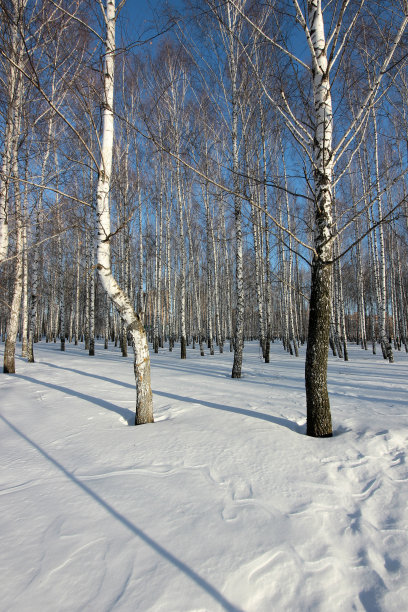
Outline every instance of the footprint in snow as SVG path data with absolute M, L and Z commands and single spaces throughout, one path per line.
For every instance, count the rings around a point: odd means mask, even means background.
M 221 512 L 222 518 L 226 521 L 234 520 L 238 515 L 239 503 L 249 501 L 253 498 L 253 492 L 251 484 L 238 477 L 234 477 L 228 484 L 228 495 L 231 499 L 226 504 Z

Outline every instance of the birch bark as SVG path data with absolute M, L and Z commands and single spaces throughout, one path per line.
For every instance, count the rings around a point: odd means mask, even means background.
M 23 282 L 22 303 L 21 326 L 22 343 L 21 352 L 23 358 L 28 358 L 28 312 L 29 308 L 28 299 L 28 262 L 27 239 L 27 233 L 28 217 L 27 212 L 28 196 L 27 189 L 25 189 L 23 203 L 22 217 L 23 229 Z M 28 174 L 28 151 L 27 149 L 25 164 L 25 180 L 27 180 Z
M 380 250 L 379 253 L 379 297 L 378 301 L 379 317 L 379 329 L 381 346 L 384 358 L 389 360 L 391 364 L 394 360 L 393 353 L 391 344 L 388 340 L 386 329 L 387 305 L 386 265 L 386 260 L 384 240 L 384 230 L 383 225 L 381 222 L 378 229 Z M 381 221 L 383 217 L 382 208 L 382 201 L 380 185 L 378 150 L 378 140 L 377 121 L 375 109 L 373 109 L 374 146 L 375 162 L 375 175 L 377 194 L 378 220 Z
M 12 186 L 13 191 L 16 220 L 16 245 L 15 268 L 15 278 L 12 303 L 10 310 L 10 314 L 6 330 L 6 339 L 4 351 L 4 360 L 3 369 L 4 373 L 15 373 L 15 349 L 18 330 L 19 318 L 23 286 L 23 222 L 22 217 L 21 194 L 19 181 L 18 150 L 19 138 L 21 123 L 21 112 L 23 89 L 21 77 L 18 80 L 16 96 L 17 96 L 15 121 L 11 144 L 12 145 L 11 156 L 11 174 L 14 180 Z
M 307 0 L 309 28 L 312 50 L 312 68 L 315 124 L 313 152 L 314 170 L 314 223 L 315 231 L 314 240 L 315 254 L 312 261 L 311 272 L 311 290 L 309 323 L 305 370 L 305 378 L 307 409 L 307 434 L 316 437 L 332 437 L 332 427 L 330 407 L 327 385 L 327 365 L 331 308 L 332 260 L 332 192 L 333 158 L 332 144 L 333 122 L 332 105 L 323 14 L 320 0 Z
M 94 357 L 95 353 L 95 281 L 94 258 L 94 242 L 92 236 L 89 242 L 89 260 L 90 264 L 89 277 L 89 294 L 87 297 L 89 300 L 89 355 Z
M 262 150 L 262 169 L 263 187 L 262 191 L 264 215 L 263 218 L 263 224 L 265 248 L 265 259 L 264 263 L 265 271 L 265 324 L 266 332 L 265 343 L 263 351 L 263 356 L 266 364 L 270 362 L 270 348 L 271 326 L 271 305 L 272 301 L 271 290 L 270 246 L 270 237 L 268 212 L 267 165 L 267 157 L 266 150 L 267 148 L 265 126 L 265 116 L 262 97 L 262 92 L 260 89 L 259 94 L 260 133 Z
M 232 378 L 241 378 L 242 369 L 244 338 L 244 296 L 243 273 L 243 247 L 242 224 L 242 209 L 241 198 L 237 195 L 239 191 L 239 157 L 238 134 L 239 103 L 238 98 L 238 51 L 235 37 L 238 29 L 238 12 L 228 4 L 227 9 L 228 39 L 228 46 L 227 50 L 231 84 L 231 133 L 233 178 L 234 200 L 235 255 L 235 272 L 236 298 L 234 344 L 234 356 L 232 372 Z
M 187 347 L 186 324 L 186 252 L 184 232 L 183 205 L 183 196 L 181 182 L 181 176 L 180 163 L 177 159 L 176 164 L 177 192 L 178 208 L 179 236 L 180 262 L 180 325 L 181 359 L 186 359 L 187 355 L 186 349 Z
M 79 230 L 77 233 L 77 240 L 76 261 L 75 265 L 76 269 L 75 294 L 75 308 L 74 331 L 74 341 L 75 345 L 78 345 L 79 335 L 80 311 L 80 260 L 81 244 Z
M 163 203 L 165 184 L 163 154 L 160 157 L 160 190 L 156 213 L 156 283 L 156 301 L 154 327 L 154 352 L 158 353 L 160 345 L 162 347 L 162 249 L 163 227 Z
M 10 46 L 9 50 L 11 62 L 8 68 L 6 93 L 7 97 L 6 119 L 0 179 L 0 263 L 7 257 L 9 241 L 8 212 L 8 206 L 10 183 L 9 177 L 11 168 L 13 151 L 13 142 L 18 134 L 20 122 L 19 116 L 21 103 L 19 99 L 20 95 L 21 79 L 22 78 L 17 67 L 21 63 L 22 53 L 22 42 L 19 38 L 19 23 L 21 19 L 23 10 L 26 4 L 26 0 L 12 0 L 12 13 L 10 23 Z
M 30 317 L 28 339 L 28 343 L 27 358 L 29 363 L 34 363 L 34 343 L 36 334 L 35 333 L 37 325 L 38 284 L 39 256 L 39 247 L 38 245 L 40 238 L 41 229 L 40 224 L 40 213 L 42 196 L 42 192 L 41 190 L 39 201 L 36 208 L 36 220 L 35 243 L 33 256 L 31 280 L 30 305 Z
M 135 313 L 129 297 L 121 290 L 112 273 L 110 243 L 111 236 L 110 221 L 110 205 L 109 200 L 112 165 L 114 126 L 113 104 L 114 98 L 114 69 L 116 12 L 114 0 L 107 0 L 104 15 L 106 26 L 106 36 L 103 72 L 104 86 L 104 98 L 103 119 L 101 139 L 101 160 L 97 185 L 97 267 L 102 285 L 109 296 L 125 322 L 132 341 L 134 353 L 134 369 L 136 384 L 136 413 L 135 424 L 140 424 L 153 422 L 153 404 L 150 377 L 150 357 L 146 334 L 139 314 Z

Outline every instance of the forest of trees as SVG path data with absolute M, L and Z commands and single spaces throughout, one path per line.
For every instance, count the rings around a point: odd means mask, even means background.
M 38 340 L 62 344 L 83 342 L 91 357 L 95 352 L 95 337 L 120 346 L 124 356 L 133 345 L 137 394 L 136 423 L 153 422 L 148 341 L 153 351 L 180 346 L 180 358 L 186 358 L 186 345 L 196 346 L 203 356 L 227 350 L 234 353 L 232 378 L 241 378 L 244 340 L 259 340 L 262 358 L 268 363 L 270 343 L 278 340 L 296 359 L 301 344 L 307 343 L 306 362 L 307 434 L 320 437 L 333 434 L 326 380 L 328 351 L 347 361 L 349 341 L 393 361 L 395 352 L 408 349 L 408 301 L 407 247 L 408 227 L 408 9 L 407 0 L 385 0 L 377 4 L 363 0 L 224 0 L 200 0 L 157 8 L 157 20 L 146 35 L 131 30 L 130 6 L 107 0 L 1 0 L 0 53 L 0 334 L 5 345 L 4 372 L 15 372 L 16 338 L 21 338 L 23 356 L 33 363 Z

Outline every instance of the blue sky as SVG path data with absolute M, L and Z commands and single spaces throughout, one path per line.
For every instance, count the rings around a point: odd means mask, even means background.
M 126 4 L 122 11 L 122 15 L 127 22 L 129 30 L 134 30 L 135 34 L 135 38 L 147 38 L 155 34 L 160 26 L 159 22 L 161 22 L 164 16 L 163 11 L 163 0 L 127 0 Z M 173 2 L 171 4 L 176 5 L 181 3 Z
M 157 7 L 159 3 L 158 0 L 128 0 L 122 10 L 122 17 L 126 19 L 130 28 L 134 29 L 138 36 L 147 30 L 151 32 L 155 21 L 155 12 L 157 15 Z

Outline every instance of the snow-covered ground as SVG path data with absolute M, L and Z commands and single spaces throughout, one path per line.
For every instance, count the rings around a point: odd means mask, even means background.
M 122 358 L 117 349 L 97 347 L 97 355 L 90 358 L 82 348 L 68 345 L 66 353 L 60 353 L 58 344 L 41 343 L 35 346 L 37 362 L 31 365 L 18 358 L 16 375 L 0 375 L 0 511 L 1 533 L 0 562 L 0 610 L 24 612 L 102 611 L 173 612 L 240 610 L 247 612 L 366 611 L 402 612 L 408 609 L 408 468 L 406 462 L 408 431 L 408 356 L 399 352 L 393 365 L 354 346 L 349 364 L 330 356 L 329 377 L 335 437 L 318 441 L 305 436 L 304 351 L 299 359 L 287 355 L 279 344 L 272 345 L 271 364 L 262 364 L 256 343 L 245 345 L 243 379 L 230 379 L 232 354 L 202 357 L 190 347 L 187 361 L 180 361 L 178 350 L 151 355 L 156 424 L 132 427 L 134 416 L 134 390 L 132 357 Z

